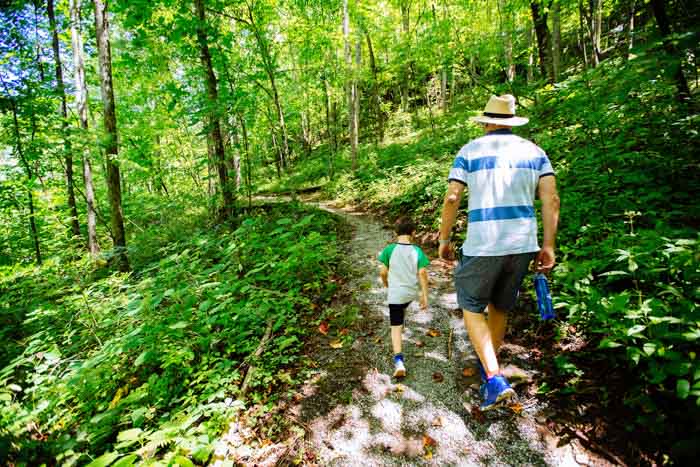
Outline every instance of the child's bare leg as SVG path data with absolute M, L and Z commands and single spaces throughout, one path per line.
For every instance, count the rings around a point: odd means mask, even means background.
M 396 326 L 391 326 L 391 333 L 392 347 L 394 355 L 402 354 L 402 339 L 403 325 L 398 325 Z

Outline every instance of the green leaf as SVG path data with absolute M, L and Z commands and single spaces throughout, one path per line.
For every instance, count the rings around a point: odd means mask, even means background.
M 134 465 L 134 463 L 138 458 L 138 456 L 134 454 L 130 454 L 120 459 L 116 462 L 114 463 L 112 467 L 130 467 Z
M 118 458 L 119 458 L 121 454 L 117 452 L 109 452 L 111 453 L 106 453 L 89 463 L 86 467 L 107 467 Z
M 173 461 L 177 465 L 184 467 L 194 467 L 194 464 L 187 458 L 183 456 L 176 456 Z
M 142 432 L 142 430 L 138 428 L 134 428 L 132 429 L 126 430 L 119 433 L 117 437 L 117 441 L 121 443 L 128 442 L 133 442 L 137 441 Z
M 651 356 L 655 352 L 657 347 L 656 343 L 652 342 L 648 342 L 643 345 L 643 349 L 644 353 L 648 356 Z
M 185 328 L 186 327 L 190 324 L 184 321 L 181 321 L 169 326 L 169 328 L 174 330 L 179 329 Z
M 134 363 L 134 366 L 137 367 L 141 366 L 144 362 L 149 353 L 149 351 L 148 350 L 144 350 L 137 358 Z
M 628 336 L 632 336 L 638 334 L 647 328 L 646 327 L 645 325 L 635 325 L 633 326 L 627 330 L 627 334 Z
M 616 348 L 621 346 L 623 345 L 608 338 L 604 338 L 600 343 L 598 347 L 598 348 L 603 349 L 612 348 Z
M 286 218 L 282 218 L 276 221 L 278 222 L 275 222 L 279 225 L 286 225 L 291 223 L 292 221 L 292 219 Z
M 688 397 L 690 388 L 690 384 L 688 380 L 683 379 L 679 379 L 677 382 L 676 389 L 677 394 L 680 399 L 685 399 Z

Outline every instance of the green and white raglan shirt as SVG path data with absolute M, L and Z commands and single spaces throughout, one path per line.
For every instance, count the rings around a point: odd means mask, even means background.
M 418 245 L 406 243 L 392 243 L 383 249 L 378 256 L 379 261 L 385 265 L 388 269 L 388 304 L 404 304 L 412 301 L 416 299 L 418 290 L 418 279 L 417 274 L 420 269 L 428 266 L 430 261 Z

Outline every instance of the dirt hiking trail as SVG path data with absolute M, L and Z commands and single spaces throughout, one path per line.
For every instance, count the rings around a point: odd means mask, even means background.
M 321 203 L 315 206 L 342 217 L 352 230 L 351 238 L 342 246 L 345 254 L 341 270 L 349 272 L 344 292 L 351 294 L 350 303 L 338 303 L 340 313 L 352 306 L 359 314 L 350 339 L 338 349 L 337 330 L 331 330 L 326 337 L 320 333 L 307 352 L 315 367 L 300 393 L 286 409 L 287 417 L 302 428 L 300 438 L 277 450 L 282 455 L 239 457 L 235 461 L 247 465 L 393 466 L 466 466 L 499 465 L 518 466 L 547 465 L 558 466 L 611 465 L 607 460 L 587 450 L 577 441 L 560 439 L 547 428 L 547 418 L 550 412 L 545 402 L 535 397 L 536 387 L 530 383 L 536 372 L 533 357 L 526 348 L 505 343 L 499 355 L 501 367 L 518 393 L 518 404 L 485 413 L 480 411 L 479 378 L 476 368 L 477 357 L 470 344 L 457 306 L 451 268 L 429 254 L 430 300 L 428 309 L 422 312 L 415 302 L 407 309 L 403 349 L 408 376 L 400 380 L 394 379 L 386 292 L 378 278 L 377 253 L 393 239 L 393 234 L 378 221 L 362 212 Z

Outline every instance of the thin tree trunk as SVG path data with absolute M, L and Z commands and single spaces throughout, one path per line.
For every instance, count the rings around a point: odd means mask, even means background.
M 581 51 L 585 69 L 589 69 L 589 61 L 587 49 L 586 44 L 587 43 L 586 36 L 587 36 L 586 29 L 586 25 L 585 12 L 584 7 L 583 0 L 579 0 L 579 39 Z
M 74 237 L 80 237 L 80 229 L 77 209 L 75 197 L 72 150 L 68 134 L 67 105 L 63 77 L 58 36 L 54 10 L 53 0 L 48 0 L 47 9 L 52 36 L 52 46 L 54 55 L 57 90 L 61 98 L 62 131 L 64 140 L 64 159 L 66 183 L 68 205 L 71 217 L 71 232 Z
M 601 47 L 602 25 L 602 6 L 603 0 L 592 0 L 591 6 L 591 10 L 593 41 L 593 60 L 594 66 L 598 66 L 602 58 Z
M 636 0 L 630 0 L 630 4 L 628 24 L 627 33 L 627 45 L 625 53 L 625 61 L 629 60 L 634 43 L 633 39 L 634 31 L 634 22 L 636 6 Z
M 359 117 L 360 109 L 359 105 L 360 101 L 359 91 L 358 74 L 361 63 L 361 40 L 358 36 L 355 49 L 355 63 L 353 71 L 353 77 L 351 93 L 352 99 L 352 106 L 351 137 L 352 168 L 353 172 L 357 170 L 357 158 L 359 134 Z
M 243 137 L 244 149 L 245 153 L 246 175 L 246 179 L 248 199 L 248 209 L 252 209 L 252 171 L 250 159 L 249 141 L 247 132 L 247 128 L 243 116 L 239 114 L 238 118 L 241 128 Z
M 234 210 L 235 198 L 228 179 L 225 152 L 220 120 L 217 114 L 216 107 L 218 103 L 218 86 L 217 79 L 214 73 L 208 42 L 205 8 L 202 0 L 194 0 L 197 18 L 196 35 L 200 50 L 200 58 L 205 74 L 207 93 L 210 108 L 208 117 L 209 137 L 221 189 L 222 197 L 221 217 L 225 219 L 231 217 Z
M 534 78 L 534 64 L 533 41 L 533 30 L 532 26 L 528 25 L 526 32 L 526 39 L 528 54 L 528 61 L 526 73 L 526 79 L 527 83 L 533 82 Z
M 688 85 L 682 69 L 682 63 L 680 55 L 674 44 L 670 39 L 671 31 L 670 23 L 666 13 L 666 4 L 665 0 L 651 0 L 652 8 L 658 25 L 663 37 L 664 46 L 668 53 L 676 59 L 674 65 L 673 75 L 675 80 L 678 91 L 677 97 L 680 102 L 687 102 L 690 98 L 690 93 Z
M 355 108 L 354 101 L 354 83 L 351 48 L 349 33 L 349 21 L 348 0 L 343 0 L 343 26 L 344 48 L 344 54 L 346 69 L 346 95 L 348 110 L 348 126 L 349 138 L 352 150 L 352 170 L 354 171 L 356 167 L 356 156 L 354 144 L 354 129 L 355 119 L 354 112 Z
M 101 91 L 104 110 L 103 118 L 106 135 L 105 151 L 106 155 L 106 172 L 107 184 L 111 213 L 111 223 L 119 269 L 126 272 L 130 269 L 127 255 L 123 213 L 122 209 L 120 171 L 116 161 L 118 154 L 118 136 L 116 122 L 116 114 L 112 81 L 111 58 L 111 52 L 109 34 L 109 27 L 106 3 L 102 0 L 94 0 L 95 10 L 95 23 L 99 61 Z
M 559 81 L 559 78 L 561 70 L 561 34 L 560 11 L 560 0 L 554 0 L 552 6 L 552 20 L 553 32 L 552 55 L 553 78 L 555 82 Z
M 365 35 L 368 48 L 368 53 L 370 64 L 370 69 L 372 73 L 372 99 L 375 117 L 377 120 L 377 141 L 379 142 L 383 141 L 384 135 L 384 116 L 381 107 L 381 103 L 379 94 L 378 71 L 374 54 L 372 42 L 368 32 L 366 32 Z
M 407 59 L 402 68 L 401 93 L 401 107 L 404 112 L 408 112 L 410 107 L 409 74 L 409 62 Z M 399 3 L 401 18 L 402 36 L 405 47 L 409 48 L 410 16 L 410 4 L 408 0 L 404 0 Z M 410 50 L 409 53 L 405 55 L 410 57 Z
M 512 21 L 512 15 L 506 11 L 506 4 L 505 0 L 499 0 L 498 5 L 499 19 L 501 34 L 504 38 L 504 56 L 506 63 L 506 80 L 510 83 L 514 82 L 515 74 L 515 65 L 513 59 Z
M 325 96 L 326 125 L 327 129 L 328 149 L 328 176 L 329 180 L 333 180 L 334 172 L 333 164 L 335 156 L 334 131 L 334 124 L 332 121 L 331 97 L 327 80 L 324 77 L 323 81 Z
M 547 78 L 550 83 L 553 82 L 553 78 L 551 56 L 551 52 L 550 33 L 547 24 L 547 13 L 541 10 L 541 6 L 538 0 L 534 0 L 531 4 L 532 15 L 537 39 L 540 63 L 540 68 L 543 76 Z

